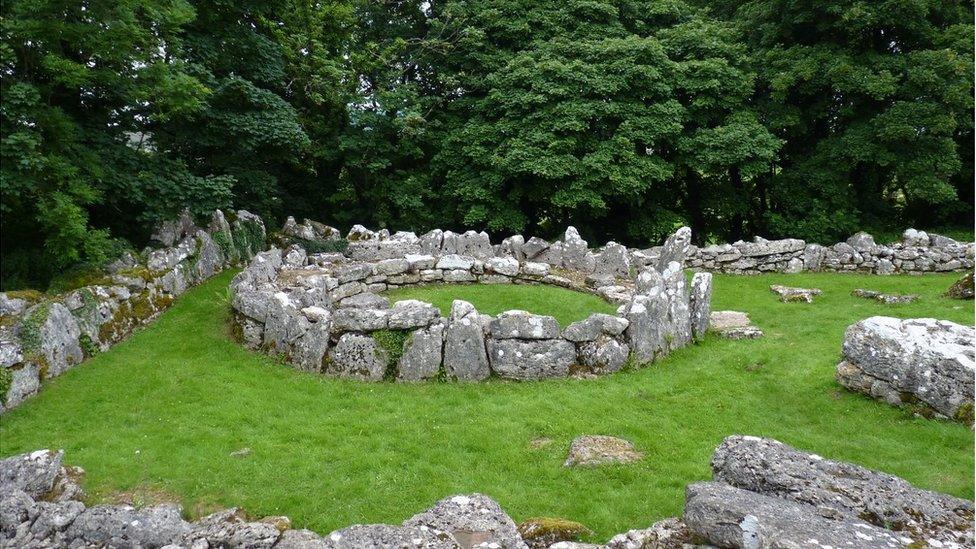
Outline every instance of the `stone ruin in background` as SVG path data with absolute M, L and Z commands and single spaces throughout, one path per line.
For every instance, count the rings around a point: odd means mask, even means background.
M 605 374 L 651 362 L 701 337 L 708 328 L 712 275 L 698 272 L 689 285 L 683 270 L 692 232 L 684 227 L 670 237 L 657 255 L 639 266 L 631 266 L 626 248 L 612 243 L 594 254 L 572 226 L 562 240 L 552 243 L 513 236 L 494 246 L 486 233 L 470 231 L 462 234 L 437 230 L 425 234 L 372 232 L 358 225 L 347 235 L 348 247 L 344 252 L 308 253 L 301 243 L 261 253 L 231 283 L 237 333 L 246 346 L 284 357 L 299 369 L 367 381 L 390 379 L 409 381 L 440 379 L 479 381 L 494 375 L 505 379 L 524 380 Z M 472 304 L 456 299 L 447 318 L 429 303 L 409 299 L 392 304 L 379 293 L 393 288 L 427 283 L 547 284 L 596 294 L 620 306 L 616 315 L 594 314 L 561 330 L 555 318 L 514 310 L 493 317 L 479 313 Z M 308 221 L 300 225 L 289 219 L 281 234 L 302 241 L 338 240 L 338 231 Z

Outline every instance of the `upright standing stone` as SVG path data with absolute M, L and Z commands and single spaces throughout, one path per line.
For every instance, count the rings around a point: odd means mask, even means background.
M 447 330 L 445 335 L 444 356 L 443 360 L 446 374 L 449 378 L 464 381 L 479 381 L 485 379 L 490 375 L 490 371 L 485 342 L 483 320 L 472 304 L 461 300 L 455 300 L 452 305 L 451 313 Z
M 663 273 L 671 262 L 678 262 L 682 267 L 690 246 L 691 236 L 691 230 L 687 227 L 681 227 L 665 241 L 660 254 L 657 265 L 658 271 Z
M 712 290 L 712 274 L 701 272 L 693 275 L 690 299 L 690 310 L 692 335 L 695 340 L 702 338 L 708 329 L 711 311 L 710 305 Z
M 589 273 L 593 271 L 595 262 L 593 256 L 589 254 L 587 242 L 581 238 L 575 227 L 570 226 L 566 229 L 562 243 L 562 266 L 569 269 L 585 273 Z
M 399 363 L 397 381 L 420 381 L 435 378 L 439 373 L 442 360 L 442 352 L 444 336 L 444 324 L 436 323 L 425 329 L 414 331 L 405 344 L 404 351 Z

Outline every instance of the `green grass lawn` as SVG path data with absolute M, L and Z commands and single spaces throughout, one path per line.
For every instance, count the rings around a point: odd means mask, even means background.
M 527 289 L 525 285 L 488 285 L 482 284 L 460 285 L 441 284 L 437 285 L 407 287 L 394 290 L 385 294 L 393 301 L 417 299 L 433 304 L 439 308 L 444 316 L 449 315 L 453 300 L 459 299 L 471 302 L 481 313 L 493 315 L 512 309 L 519 309 L 538 314 L 552 315 L 564 327 L 573 322 L 584 319 L 594 312 L 613 314 L 617 308 L 595 295 L 578 292 L 559 287 L 538 285 Z
M 830 458 L 847 460 L 904 477 L 921 487 L 973 498 L 974 434 L 968 426 L 913 417 L 904 411 L 841 389 L 833 379 L 845 327 L 860 318 L 881 314 L 905 317 L 929 316 L 972 324 L 973 304 L 938 297 L 958 276 L 886 277 L 825 275 L 716 276 L 714 309 L 744 309 L 767 334 L 763 340 L 733 342 L 710 338 L 645 369 L 588 380 L 467 384 L 366 384 L 301 373 L 237 346 L 227 335 L 228 285 L 232 273 L 225 273 L 186 294 L 152 326 L 46 385 L 39 396 L 0 418 L 0 452 L 3 456 L 41 448 L 65 448 L 68 462 L 87 469 L 85 485 L 95 501 L 119 491 L 163 492 L 181 500 L 191 516 L 222 506 L 240 505 L 254 515 L 287 514 L 296 525 L 324 533 L 354 523 L 399 522 L 449 494 L 478 491 L 496 498 L 517 521 L 538 515 L 576 519 L 595 531 L 595 540 L 681 512 L 685 484 L 710 477 L 709 458 L 724 436 L 737 433 L 768 436 Z M 570 441 L 579 434 L 610 434 L 630 439 L 647 456 L 635 465 L 569 470 L 562 466 Z M 780 304 L 767 288 L 773 282 L 822 288 L 826 293 L 813 304 Z M 856 287 L 921 294 L 917 304 L 888 306 L 848 295 Z M 529 306 L 517 299 L 504 308 L 527 308 L 546 313 L 545 300 Z M 547 448 L 531 450 L 528 441 L 543 436 L 554 440 Z M 456 287 L 454 295 L 476 301 L 473 287 Z M 228 455 L 244 446 L 253 450 L 246 458 Z M 542 288 L 519 287 L 529 293 Z

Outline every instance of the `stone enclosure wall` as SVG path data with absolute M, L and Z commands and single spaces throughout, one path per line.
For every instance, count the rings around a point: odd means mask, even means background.
M 415 381 L 437 379 L 480 381 L 494 375 L 505 379 L 528 380 L 617 372 L 627 364 L 640 365 L 655 360 L 703 335 L 708 326 L 712 275 L 698 272 L 689 285 L 685 277 L 683 261 L 689 247 L 691 231 L 684 227 L 669 238 L 656 264 L 642 267 L 638 276 L 631 280 L 629 268 L 614 268 L 614 262 L 601 257 L 599 276 L 591 269 L 575 269 L 590 256 L 585 244 L 571 227 L 560 247 L 559 269 L 545 262 L 527 261 L 522 254 L 497 256 L 485 233 L 458 235 L 438 230 L 420 238 L 406 232 L 389 237 L 357 227 L 349 235 L 346 253 L 309 254 L 298 244 L 261 253 L 232 282 L 236 332 L 246 346 L 282 356 L 300 369 L 367 381 Z M 469 303 L 456 299 L 447 318 L 431 304 L 409 299 L 392 304 L 378 293 L 396 287 L 430 283 L 549 284 L 598 294 L 620 306 L 616 315 L 594 314 L 561 330 L 555 318 L 514 310 L 492 317 L 480 313 Z M 311 225 L 298 226 L 290 219 L 283 232 L 310 235 Z
M 530 519 L 518 525 L 497 502 L 482 493 L 450 495 L 399 524 L 363 524 L 348 526 L 325 535 L 293 528 L 288 516 L 250 518 L 239 508 L 229 508 L 188 523 L 176 503 L 163 503 L 139 509 L 123 504 L 86 505 L 79 481 L 85 471 L 62 464 L 63 452 L 41 450 L 0 460 L 0 491 L 5 495 L 0 510 L 0 547 L 191 547 L 269 549 L 330 549 L 397 548 L 452 549 L 483 547 L 510 549 L 546 548 L 677 549 L 696 547 L 788 548 L 964 548 L 974 546 L 972 501 L 919 489 L 899 477 L 801 451 L 775 440 L 748 436 L 729 436 L 715 450 L 711 462 L 713 480 L 687 485 L 683 516 L 662 520 L 647 528 L 620 533 L 601 545 L 574 544 L 586 527 L 564 520 L 580 528 L 541 530 L 530 527 L 553 519 Z
M 227 267 L 244 263 L 267 245 L 265 228 L 261 218 L 243 210 L 226 216 L 219 210 L 214 212 L 207 228 L 198 228 L 189 216 L 159 226 L 152 237 L 161 247 L 148 248 L 138 255 L 130 253 L 108 265 L 103 280 L 60 295 L 45 295 L 38 292 L 16 292 L 0 293 L 0 413 L 16 406 L 38 391 L 43 380 L 55 377 L 91 356 L 108 348 L 129 335 L 133 330 L 153 320 L 187 289 L 211 277 Z
M 768 272 L 855 272 L 884 275 L 900 273 L 913 274 L 973 270 L 975 243 L 962 243 L 944 236 L 908 229 L 904 233 L 901 241 L 887 245 L 879 244 L 868 233 L 858 233 L 846 241 L 829 246 L 810 243 L 797 239 L 768 240 L 758 237 L 751 242 L 738 242 L 704 247 L 688 246 L 684 265 L 698 271 L 749 274 Z M 549 242 L 537 237 L 526 239 L 521 235 L 507 237 L 497 244 L 492 244 L 487 233 L 471 231 L 462 233 L 434 230 L 420 236 L 407 232 L 372 231 L 357 225 L 348 234 L 349 246 L 347 253 L 353 259 L 372 261 L 401 257 L 405 254 L 456 254 L 483 259 L 494 257 L 512 257 L 520 261 L 543 263 L 591 276 L 595 288 L 610 277 L 632 277 L 644 266 L 660 266 L 663 247 L 631 248 L 612 242 L 593 250 L 571 226 L 560 240 Z M 338 239 L 340 233 L 335 229 L 308 221 L 301 225 L 290 219 L 282 231 L 287 234 L 302 234 L 307 238 Z

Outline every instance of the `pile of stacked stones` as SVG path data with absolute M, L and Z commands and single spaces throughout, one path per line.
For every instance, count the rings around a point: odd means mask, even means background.
M 737 274 L 756 274 L 766 272 L 796 273 L 805 271 L 818 272 L 855 272 L 885 275 L 899 273 L 909 274 L 971 270 L 974 264 L 974 243 L 961 243 L 944 236 L 908 229 L 903 234 L 902 241 L 887 245 L 877 244 L 871 235 L 861 232 L 842 242 L 828 247 L 796 239 L 766 240 L 758 237 L 752 242 L 740 242 L 689 249 L 687 264 L 694 269 Z M 653 255 L 653 248 L 647 255 Z
M 243 263 L 265 248 L 265 227 L 260 218 L 244 210 L 226 216 L 219 210 L 214 212 L 207 228 L 198 228 L 187 213 L 178 220 L 161 224 L 152 236 L 159 248 L 148 248 L 138 255 L 130 253 L 108 265 L 103 277 L 94 283 L 60 295 L 47 295 L 36 292 L 18 292 L 0 293 L 0 412 L 14 407 L 38 391 L 42 380 L 55 377 L 97 352 L 103 351 L 127 336 L 135 329 L 151 321 L 189 287 L 209 278 L 226 267 Z
M 876 315 L 847 327 L 843 345 L 843 359 L 836 367 L 836 378 L 843 386 L 895 405 L 909 405 L 925 416 L 945 417 L 969 424 L 973 424 L 973 408 L 976 371 L 976 332 L 973 327 L 960 325 L 949 321 L 932 319 L 900 319 Z
M 378 293 L 391 288 L 435 282 L 500 284 L 531 283 L 577 287 L 571 278 L 555 275 L 549 262 L 527 261 L 523 245 L 504 244 L 499 257 L 484 233 L 453 234 L 436 231 L 420 238 L 406 232 L 386 237 L 358 227 L 351 232 L 346 253 L 307 254 L 298 244 L 258 254 L 232 283 L 237 331 L 246 346 L 284 356 L 299 369 L 368 381 L 391 379 L 414 381 L 438 378 L 477 382 L 493 375 L 517 381 L 616 372 L 630 361 L 643 365 L 693 341 L 707 330 L 710 309 L 711 274 L 697 273 L 689 287 L 683 272 L 683 260 L 689 246 L 690 230 L 683 227 L 668 239 L 656 265 L 643 267 L 634 281 L 614 277 L 629 275 L 625 264 L 615 268 L 609 259 L 596 261 L 608 277 L 594 291 L 621 303 L 616 315 L 594 314 L 561 330 L 555 318 L 511 310 L 494 317 L 479 313 L 471 303 L 455 300 L 447 319 L 431 304 L 409 299 L 392 304 Z M 572 227 L 559 245 L 559 265 L 569 277 L 586 279 L 586 275 L 570 268 L 592 255 Z
M 346 527 L 323 536 L 309 530 L 291 529 L 291 521 L 283 515 L 252 519 L 237 507 L 214 513 L 192 523 L 183 519 L 181 507 L 170 502 L 142 508 L 110 503 L 86 507 L 78 480 L 85 472 L 62 465 L 63 453 L 44 450 L 0 460 L 0 547 L 128 547 L 290 549 L 351 549 L 408 548 L 452 549 L 483 548 L 520 549 L 547 547 L 551 549 L 675 549 L 693 547 L 758 548 L 762 547 L 903 548 L 925 547 L 956 548 L 973 547 L 973 501 L 918 489 L 898 477 L 799 451 L 775 440 L 745 436 L 729 436 L 716 450 L 712 459 L 713 480 L 687 486 L 683 517 L 662 520 L 647 528 L 621 533 L 600 546 L 573 541 L 586 527 L 561 519 L 534 519 L 534 523 L 569 524 L 573 529 L 549 529 L 534 537 L 539 528 L 518 527 L 497 502 L 482 494 L 455 495 L 440 500 L 429 509 L 405 520 L 402 524 L 363 524 Z

